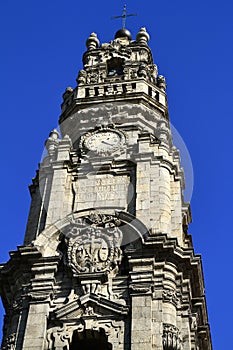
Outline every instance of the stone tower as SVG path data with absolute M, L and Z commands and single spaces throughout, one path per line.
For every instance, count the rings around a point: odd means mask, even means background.
M 53 130 L 45 144 L 47 152 L 30 187 L 31 205 L 24 243 L 18 250 L 10 253 L 10 260 L 5 264 L 0 265 L 0 288 L 6 315 L 4 321 L 2 349 L 47 350 L 206 350 L 212 350 L 206 306 L 201 257 L 194 254 L 191 237 L 188 233 L 188 225 L 191 220 L 190 206 L 183 200 L 184 176 L 180 163 L 179 151 L 173 145 L 168 113 L 165 78 L 159 74 L 148 45 L 149 36 L 145 28 L 141 28 L 134 41 L 127 29 L 118 30 L 113 41 L 101 45 L 95 33 L 91 34 L 86 43 L 87 49 L 83 56 L 83 69 L 79 71 L 76 88 L 67 88 L 63 96 L 62 110 L 59 122 L 61 131 Z

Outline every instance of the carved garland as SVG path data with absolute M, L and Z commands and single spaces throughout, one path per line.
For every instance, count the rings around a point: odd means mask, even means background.
M 180 300 L 180 295 L 179 293 L 172 289 L 164 289 L 163 292 L 163 301 L 165 302 L 169 302 L 175 305 L 176 307 L 179 304 Z

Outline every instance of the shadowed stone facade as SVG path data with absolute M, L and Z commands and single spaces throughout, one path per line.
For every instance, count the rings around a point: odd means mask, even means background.
M 10 253 L 10 260 L 5 264 L 0 265 L 0 288 L 5 311 L 2 349 L 69 350 L 79 349 L 86 350 L 212 350 L 206 307 L 201 257 L 194 253 L 191 237 L 188 233 L 188 225 L 191 220 L 190 206 L 183 199 L 184 175 L 180 163 L 179 152 L 173 144 L 167 106 L 165 78 L 159 74 L 148 45 L 149 35 L 142 27 L 134 41 L 127 30 L 117 32 L 115 39 L 109 43 L 100 44 L 96 34 L 92 33 L 86 42 L 87 50 L 83 56 L 83 68 L 78 75 L 76 88 L 67 88 L 63 95 L 62 112 L 59 120 L 60 132 L 53 130 L 46 141 L 47 154 L 44 158 L 30 188 L 32 199 L 24 243 L 17 251 Z

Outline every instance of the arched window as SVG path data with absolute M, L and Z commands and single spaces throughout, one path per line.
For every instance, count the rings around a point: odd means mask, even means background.
M 108 77 L 118 76 L 123 75 L 123 59 L 119 58 L 113 58 L 107 61 L 108 74 Z

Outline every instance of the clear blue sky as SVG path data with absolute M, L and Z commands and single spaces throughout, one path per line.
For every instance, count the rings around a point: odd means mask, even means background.
M 150 46 L 160 73 L 166 76 L 168 87 L 168 98 L 171 122 L 181 134 L 190 153 L 194 171 L 194 189 L 191 202 L 193 218 L 189 231 L 193 236 L 195 252 L 202 253 L 208 307 L 214 350 L 227 350 L 232 342 L 232 304 L 233 276 L 232 251 L 233 183 L 232 179 L 233 125 L 233 23 L 232 19 L 233 5 L 232 1 L 170 1 L 128 0 L 127 5 L 130 13 L 135 12 L 139 15 L 128 20 L 127 26 L 135 37 L 140 27 L 145 26 L 151 36 Z M 27 187 L 34 175 L 43 150 L 43 144 L 51 129 L 56 128 L 60 110 L 61 96 L 67 86 L 75 86 L 75 79 L 82 66 L 82 54 L 85 50 L 85 42 L 92 30 L 97 33 L 101 42 L 107 42 L 113 39 L 115 31 L 120 28 L 120 20 L 111 21 L 110 16 L 121 14 L 124 1 L 78 1 L 44 0 L 38 1 L 20 0 L 5 0 L 0 2 L 1 70 L 1 89 L 0 93 L 1 105 L 1 194 L 1 231 L 0 262 L 8 260 L 8 251 L 15 250 L 16 246 L 22 244 L 30 201 L 29 193 Z

